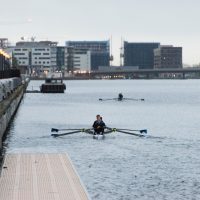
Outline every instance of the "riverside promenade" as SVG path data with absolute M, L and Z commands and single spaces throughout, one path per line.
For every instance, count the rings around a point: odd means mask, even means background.
M 3 200 L 88 200 L 89 198 L 87 193 L 76 171 L 71 162 L 69 157 L 65 154 L 7 154 L 5 157 L 2 169 L 0 180 L 0 199 Z

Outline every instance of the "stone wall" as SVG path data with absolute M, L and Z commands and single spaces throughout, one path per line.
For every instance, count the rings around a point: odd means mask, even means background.
M 22 85 L 16 89 L 9 97 L 9 98 L 5 100 L 0 103 L 0 151 L 2 148 L 2 139 L 10 122 L 12 118 L 15 114 L 23 96 L 25 87 L 26 86 Z

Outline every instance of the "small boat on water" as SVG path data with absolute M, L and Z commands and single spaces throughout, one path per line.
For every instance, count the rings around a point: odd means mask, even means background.
M 122 93 L 119 93 L 117 98 L 104 98 L 106 99 L 99 98 L 99 101 L 104 101 L 115 100 L 120 101 L 127 100 L 140 101 L 144 101 L 143 97 L 142 99 L 130 98 L 124 98 Z
M 40 91 L 43 93 L 64 93 L 65 88 L 66 90 L 66 86 L 63 82 L 63 79 L 61 78 L 48 78 L 44 81 L 46 82 L 40 86 Z
M 64 133 L 55 133 L 51 134 L 51 136 L 56 137 L 62 136 L 69 135 L 77 133 L 84 133 L 88 134 L 93 135 L 93 139 L 103 139 L 106 137 L 104 136 L 113 132 L 117 132 L 131 135 L 141 137 L 145 137 L 147 133 L 147 129 L 138 130 L 128 129 L 120 129 L 116 128 L 104 127 L 104 131 L 102 133 L 98 133 L 98 134 L 94 132 L 94 128 L 84 128 L 80 129 L 74 128 L 70 129 L 66 128 L 67 129 L 61 129 L 53 128 L 52 127 L 51 132 L 55 132 L 64 131 Z

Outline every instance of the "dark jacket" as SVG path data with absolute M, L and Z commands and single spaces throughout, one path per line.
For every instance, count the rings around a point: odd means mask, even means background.
M 95 132 L 99 133 L 104 131 L 104 127 L 106 126 L 104 122 L 102 120 L 100 121 L 96 120 L 95 122 L 94 120 L 93 127 Z

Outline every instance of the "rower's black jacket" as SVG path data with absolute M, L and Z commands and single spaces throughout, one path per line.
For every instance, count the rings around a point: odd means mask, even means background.
M 96 133 L 97 132 L 102 132 L 103 131 L 105 126 L 106 126 L 104 122 L 102 120 L 100 121 L 96 120 L 95 122 L 94 120 L 93 127 Z M 99 127 L 101 128 L 96 128 Z

